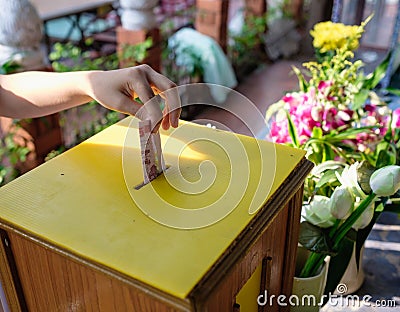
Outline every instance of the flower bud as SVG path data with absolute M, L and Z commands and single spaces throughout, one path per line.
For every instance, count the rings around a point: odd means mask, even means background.
M 366 228 L 364 227 L 368 226 L 372 219 L 374 214 L 375 204 L 376 203 L 372 202 L 361 215 L 354 223 L 352 227 L 352 228 L 356 230 Z M 361 202 L 359 202 L 355 204 L 356 207 L 360 205 Z
M 342 219 L 346 217 L 352 210 L 353 204 L 353 197 L 351 193 L 347 187 L 339 186 L 341 187 L 336 187 L 330 199 L 330 212 L 332 216 L 338 219 Z
M 375 169 L 368 161 L 365 161 L 361 162 L 357 169 L 357 179 L 360 186 L 363 191 L 367 194 L 371 193 L 371 188 L 369 183 L 371 175 L 375 170 Z
M 400 166 L 394 165 L 390 165 L 376 170 L 371 176 L 370 181 L 370 185 L 373 192 L 378 196 L 390 196 L 394 194 L 399 190 L 400 186 Z
M 329 205 L 329 198 L 324 196 L 316 195 L 311 202 L 311 203 L 303 206 L 303 215 L 304 219 L 313 224 L 322 228 L 327 228 L 333 225 L 335 220 L 330 212 Z

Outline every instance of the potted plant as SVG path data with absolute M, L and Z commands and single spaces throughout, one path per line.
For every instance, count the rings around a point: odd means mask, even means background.
M 365 76 L 361 70 L 362 62 L 354 59 L 353 50 L 358 47 L 358 42 L 369 19 L 359 26 L 347 26 L 339 23 L 325 22 L 317 24 L 311 32 L 318 62 L 304 63 L 309 75 L 305 76 L 299 69 L 293 68 L 299 79 L 299 91 L 286 94 L 280 101 L 269 108 L 266 117 L 270 128 L 266 139 L 307 150 L 307 157 L 317 165 L 305 182 L 304 201 L 299 243 L 311 251 L 298 277 L 309 278 L 316 274 L 327 255 L 331 256 L 325 290 L 326 295 L 332 294 L 339 283 L 353 256 L 359 268 L 361 249 L 376 220 L 384 210 L 400 211 L 398 203 L 400 180 L 399 172 L 400 156 L 400 108 L 392 110 L 388 108 L 387 103 L 373 91 L 385 74 L 389 57 L 370 74 Z
M 0 186 L 4 184 L 17 177 L 20 173 L 20 168 L 16 168 L 20 166 L 26 159 L 31 150 L 27 146 L 26 139 L 18 134 L 20 127 L 16 120 L 11 120 L 11 124 L 7 127 L 5 133 L 0 133 Z
M 266 60 L 266 55 L 262 48 L 263 44 L 263 37 L 267 29 L 267 25 L 269 16 L 269 12 L 261 16 L 245 15 L 242 27 L 240 31 L 236 33 L 231 31 L 230 36 L 230 43 L 227 48 L 227 53 L 230 59 L 238 80 L 241 81 L 250 73 L 258 67 L 262 62 Z

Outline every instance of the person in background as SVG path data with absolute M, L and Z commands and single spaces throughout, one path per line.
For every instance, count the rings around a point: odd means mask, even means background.
M 15 118 L 32 118 L 47 115 L 95 100 L 106 108 L 130 115 L 135 115 L 140 119 L 151 119 L 154 132 L 158 131 L 160 125 L 165 129 L 178 126 L 178 121 L 180 114 L 180 102 L 176 86 L 173 82 L 147 65 L 140 65 L 133 67 L 108 71 L 84 71 L 60 73 L 48 72 L 38 72 L 32 71 L 6 75 L 0 75 L 0 116 Z M 158 92 L 165 100 L 165 107 L 162 112 L 157 101 L 150 101 Z M 144 106 L 135 100 L 136 96 L 140 99 Z

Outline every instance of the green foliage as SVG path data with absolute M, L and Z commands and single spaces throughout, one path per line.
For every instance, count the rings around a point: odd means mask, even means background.
M 109 70 L 118 68 L 118 56 L 114 53 L 109 55 L 103 56 L 98 56 L 94 57 L 91 55 L 97 53 L 89 50 L 84 51 L 79 47 L 70 42 L 64 44 L 60 43 L 55 43 L 53 47 L 53 51 L 50 53 L 49 58 L 52 63 L 53 69 L 57 72 L 62 72 L 86 70 Z M 91 41 L 86 42 L 88 48 L 90 47 Z
M 60 146 L 59 148 L 48 153 L 48 154 L 45 158 L 45 160 L 46 162 L 50 160 L 63 153 L 66 149 L 64 146 Z
M 20 69 L 20 65 L 13 60 L 9 60 L 2 64 L 1 63 L 0 70 L 0 74 L 9 74 L 15 72 L 19 67 Z
M 297 71 L 297 76 L 301 78 L 299 82 L 302 88 L 307 90 L 311 87 L 318 88 L 320 82 L 333 82 L 333 84 L 330 88 L 330 97 L 329 102 L 338 107 L 342 107 L 349 106 L 353 103 L 355 95 L 361 91 L 363 79 L 360 75 L 359 70 L 363 65 L 362 61 L 358 60 L 354 62 L 350 61 L 354 56 L 353 52 L 349 51 L 336 51 L 334 56 L 330 59 L 325 59 L 322 63 L 314 62 L 309 62 L 302 64 L 309 71 L 310 79 L 308 83 Z
M 251 15 L 246 17 L 244 23 L 242 30 L 239 34 L 231 34 L 231 37 L 234 43 L 228 46 L 228 55 L 234 67 L 244 66 L 247 64 L 258 64 L 262 58 L 260 56 L 260 48 L 263 42 L 263 36 L 266 32 L 269 15 L 266 13 L 261 16 L 253 16 Z
M 314 225 L 306 221 L 303 221 L 300 226 L 300 231 L 299 240 L 300 244 L 309 250 L 313 252 L 322 253 L 326 255 L 334 255 L 335 251 L 332 248 L 332 241 L 329 236 L 329 231 Z
M 144 42 L 134 45 L 132 45 L 126 44 L 122 46 L 122 50 L 120 54 L 121 59 L 124 64 L 125 68 L 127 66 L 136 66 L 146 58 L 148 54 L 148 50 L 153 46 L 153 41 L 151 37 L 148 37 Z
M 25 162 L 26 158 L 30 151 L 25 145 L 21 145 L 16 143 L 15 139 L 17 131 L 20 127 L 17 121 L 14 121 L 12 128 L 0 141 L 0 185 L 2 185 L 13 179 L 19 175 L 19 171 L 15 169 L 15 165 L 16 165 L 20 162 Z
M 274 127 L 271 133 L 276 136 L 277 142 L 285 142 L 290 145 L 306 150 L 308 159 L 317 165 L 305 180 L 303 214 L 305 221 L 301 224 L 299 242 L 311 252 L 299 277 L 310 277 L 315 275 L 327 254 L 331 256 L 327 283 L 325 294 L 333 292 L 340 281 L 355 247 L 356 263 L 359 263 L 360 250 L 378 217 L 385 210 L 400 211 L 400 191 L 398 191 L 398 176 L 389 178 L 392 173 L 385 170 L 398 172 L 400 163 L 400 129 L 395 128 L 398 122 L 398 110 L 393 111 L 387 107 L 386 99 L 379 96 L 380 92 L 374 90 L 386 73 L 391 53 L 371 74 L 365 76 L 360 69 L 363 65 L 361 61 L 355 60 L 353 52 L 346 46 L 317 56 L 319 62 L 309 62 L 302 65 L 307 69 L 304 74 L 297 69 L 293 69 L 299 80 L 299 92 L 293 92 L 267 110 L 266 119 Z M 320 32 L 321 37 L 330 39 L 331 35 L 343 35 L 332 32 Z M 379 187 L 387 187 L 391 192 L 381 192 Z M 400 94 L 397 90 L 385 90 L 395 94 Z M 328 21 L 328 27 L 338 26 Z
M 286 111 L 286 115 L 288 120 L 288 129 L 290 137 L 292 140 L 294 147 L 300 148 L 300 143 L 299 143 L 297 130 L 288 111 Z

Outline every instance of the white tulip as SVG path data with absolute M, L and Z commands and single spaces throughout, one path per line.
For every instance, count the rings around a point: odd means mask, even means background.
M 344 168 L 341 175 L 337 172 L 335 172 L 336 175 L 339 181 L 342 185 L 343 186 L 348 187 L 353 194 L 357 197 L 361 198 L 362 199 L 366 198 L 367 196 L 363 191 L 360 186 L 358 182 L 358 179 L 357 170 L 361 163 L 357 162 L 345 168 Z
M 379 169 L 374 172 L 371 176 L 370 181 L 370 185 L 373 192 L 378 196 L 390 196 L 394 194 L 399 190 L 400 186 L 400 166 L 395 165 L 391 165 Z
M 347 187 L 341 186 L 340 187 L 336 187 L 330 199 L 330 212 L 335 218 L 340 219 L 346 218 L 352 211 L 354 200 L 354 199 L 350 191 Z
M 313 199 L 310 204 L 303 205 L 303 218 L 307 221 L 313 224 L 322 228 L 327 228 L 333 225 L 336 219 L 331 215 L 329 207 L 329 198 L 324 196 L 316 195 Z

